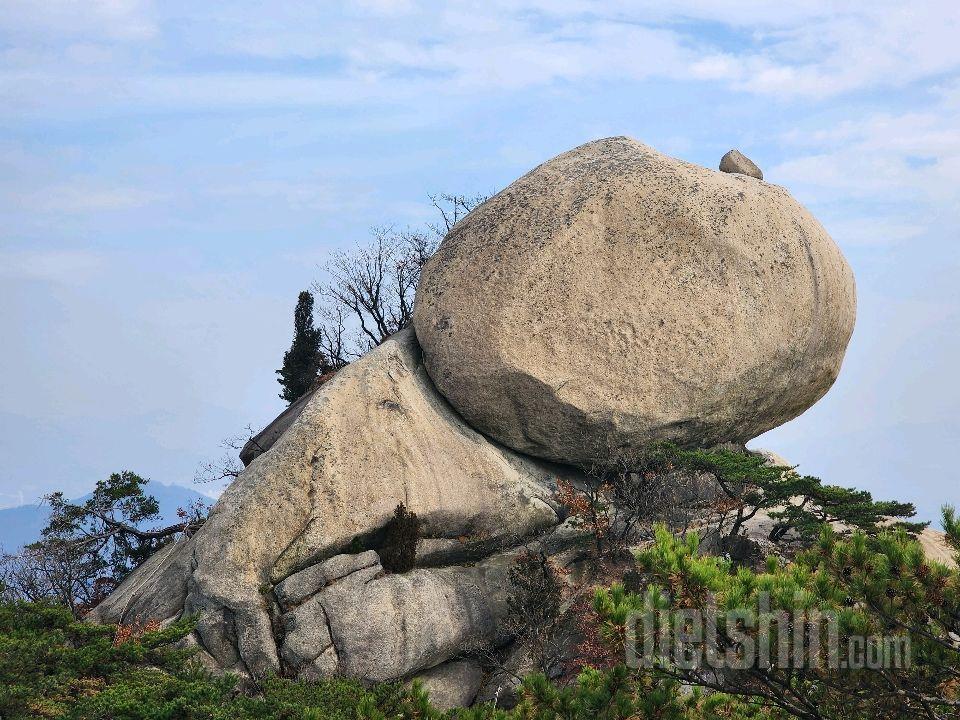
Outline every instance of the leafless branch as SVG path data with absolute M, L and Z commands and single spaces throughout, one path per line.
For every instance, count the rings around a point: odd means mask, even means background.
M 320 303 L 316 311 L 322 351 L 336 369 L 351 362 L 412 322 L 414 300 L 423 267 L 435 251 L 444 235 L 485 198 L 440 194 L 429 198 L 440 214 L 441 223 L 427 225 L 426 229 L 399 230 L 391 226 L 374 227 L 369 244 L 347 251 L 336 252 L 325 268 L 325 279 L 314 283 L 312 288 Z

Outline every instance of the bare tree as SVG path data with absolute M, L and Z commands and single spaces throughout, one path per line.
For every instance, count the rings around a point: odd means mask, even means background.
M 596 470 L 594 475 L 605 489 L 611 515 L 611 528 L 620 544 L 627 546 L 641 538 L 648 539 L 652 537 L 654 524 L 662 522 L 675 532 L 684 533 L 698 520 L 715 509 L 718 499 L 712 478 L 695 468 L 683 466 L 660 448 L 654 447 L 626 457 L 619 457 L 612 466 Z
M 116 578 L 104 573 L 103 559 L 92 554 L 88 546 L 62 539 L 55 539 L 32 544 L 21 549 L 15 553 L 0 554 L 0 600 L 7 602 L 22 600 L 30 602 L 50 602 L 68 607 L 75 616 L 80 617 L 109 595 L 120 584 Z
M 676 458 L 676 454 L 667 447 L 654 446 L 643 451 L 625 454 L 613 452 L 606 463 L 594 467 L 586 479 L 577 483 L 562 481 L 558 483 L 557 498 L 577 524 L 589 530 L 594 539 L 598 556 L 615 556 L 626 554 L 632 545 L 652 537 L 654 524 L 662 522 L 676 532 L 685 532 L 692 524 L 715 510 L 719 496 L 713 486 L 713 479 L 697 468 L 683 465 Z
M 355 249 L 336 253 L 325 268 L 326 278 L 313 284 L 313 290 L 320 302 L 317 313 L 321 350 L 336 368 L 342 367 L 383 342 L 412 322 L 413 303 L 423 267 L 434 252 L 445 234 L 464 218 L 469 211 L 485 199 L 481 196 L 470 196 L 441 194 L 429 198 L 440 215 L 440 222 L 428 224 L 425 229 L 399 230 L 392 227 L 373 228 L 371 243 Z
M 202 462 L 198 467 L 194 476 L 194 483 L 201 484 L 209 484 L 226 480 L 231 481 L 240 475 L 244 468 L 243 464 L 238 459 L 237 454 L 241 452 L 247 443 L 258 434 L 249 423 L 242 432 L 221 441 L 221 447 L 226 451 L 216 460 Z
M 313 391 L 340 369 L 411 323 L 415 295 L 423 268 L 445 235 L 485 198 L 481 196 L 440 194 L 429 197 L 441 219 L 420 229 L 397 230 L 392 227 L 373 228 L 371 242 L 351 250 L 336 252 L 325 267 L 325 278 L 312 286 L 316 300 L 314 311 L 315 326 L 319 337 L 319 350 L 329 371 L 317 376 L 308 393 Z M 227 451 L 215 460 L 203 462 L 195 471 L 194 482 L 206 484 L 236 479 L 247 464 L 271 445 L 275 437 L 262 438 L 248 424 L 245 434 L 223 441 L 222 445 Z M 269 435 L 276 422 L 263 431 Z M 242 464 L 236 460 L 238 451 Z
M 347 312 L 343 306 L 339 304 L 324 303 L 317 310 L 318 329 L 320 333 L 320 350 L 335 368 L 339 369 L 349 363 L 352 357 L 350 333 L 348 327 L 349 318 Z M 321 294 L 321 298 L 325 300 L 325 295 Z M 316 282 L 314 288 L 319 287 Z
M 440 214 L 442 219 L 442 224 L 427 224 L 433 233 L 441 238 L 472 210 L 487 199 L 487 196 L 479 195 L 470 196 L 460 195 L 453 195 L 442 193 L 429 196 L 432 204 Z
M 0 583 L 5 601 L 22 600 L 33 602 L 47 601 L 65 605 L 76 615 L 84 608 L 92 606 L 116 584 L 106 583 L 100 577 L 102 570 L 100 563 L 77 546 L 64 542 L 52 542 L 23 548 L 18 553 L 4 553 L 0 559 Z
M 559 669 L 564 653 L 562 633 L 565 583 L 563 577 L 565 573 L 542 551 L 527 550 L 518 556 L 508 575 L 513 593 L 507 598 L 508 612 L 503 622 L 505 629 L 515 637 L 515 641 L 527 649 L 535 671 L 551 676 Z

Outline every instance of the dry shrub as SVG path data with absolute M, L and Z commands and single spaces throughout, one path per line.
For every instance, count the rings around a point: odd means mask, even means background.
M 150 619 L 146 623 L 122 624 L 118 624 L 113 641 L 114 646 L 118 646 L 130 641 L 137 640 L 145 635 L 149 633 L 155 632 L 161 629 L 161 624 L 158 620 Z
M 406 508 L 402 502 L 395 509 L 394 516 L 386 525 L 384 541 L 380 551 L 381 562 L 385 570 L 395 573 L 407 572 L 415 567 L 416 557 L 416 546 L 420 537 L 421 523 L 417 515 Z

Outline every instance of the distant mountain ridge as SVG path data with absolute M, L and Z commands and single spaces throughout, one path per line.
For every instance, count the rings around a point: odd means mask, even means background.
M 23 546 L 39 539 L 41 531 L 47 521 L 49 509 L 45 504 L 38 502 L 0 510 L 0 548 L 5 552 L 13 552 Z M 145 488 L 146 493 L 156 498 L 160 509 L 160 519 L 155 520 L 151 525 L 167 525 L 177 521 L 177 509 L 189 505 L 199 499 L 211 504 L 214 500 L 190 488 L 178 485 L 149 482 Z M 89 493 L 79 498 L 76 502 L 82 503 L 89 498 Z

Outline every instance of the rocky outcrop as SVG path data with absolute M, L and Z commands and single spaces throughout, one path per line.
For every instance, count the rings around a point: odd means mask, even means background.
M 257 457 L 271 448 L 275 443 L 297 419 L 313 396 L 315 390 L 311 389 L 300 398 L 293 403 L 261 431 L 246 441 L 239 453 L 239 458 L 246 467 Z
M 419 680 L 441 708 L 494 699 L 503 707 L 516 700 L 517 676 L 533 668 L 534 645 L 503 630 L 514 587 L 509 576 L 522 552 L 543 552 L 577 593 L 599 581 L 597 566 L 585 559 L 596 538 L 554 498 L 560 480 L 581 488 L 592 481 L 579 470 L 662 439 L 702 446 L 742 442 L 800 413 L 830 388 L 839 368 L 854 320 L 854 279 L 838 250 L 817 222 L 782 189 L 762 182 L 759 170 L 743 157 L 725 156 L 722 174 L 675 160 L 624 137 L 584 145 L 545 163 L 475 210 L 454 227 L 424 271 L 415 306 L 415 324 L 311 389 L 246 445 L 241 456 L 247 467 L 223 494 L 200 531 L 155 553 L 88 616 L 93 621 L 135 624 L 196 615 L 196 631 L 183 640 L 208 668 L 261 676 L 278 671 L 304 680 L 342 674 L 368 682 Z M 390 574 L 381 563 L 389 520 L 401 502 L 421 519 L 414 569 Z M 578 630 L 570 624 L 559 644 L 572 650 Z
M 111 622 L 144 623 L 150 620 L 169 620 L 179 617 L 183 609 L 187 593 L 187 583 L 191 570 L 191 558 L 192 540 L 184 538 L 165 546 L 151 556 L 130 575 L 118 588 L 99 604 L 88 616 L 92 621 Z
M 276 585 L 273 590 L 281 606 L 287 608 L 298 605 L 332 583 L 359 571 L 372 568 L 373 572 L 372 577 L 382 572 L 382 568 L 379 557 L 375 551 L 370 550 L 362 553 L 337 555 L 325 561 L 318 563 L 288 577 Z
M 447 603 L 448 612 L 469 612 L 483 628 L 494 593 L 486 565 L 383 577 L 372 552 L 336 558 L 348 548 L 376 548 L 380 532 L 400 502 L 419 515 L 427 539 L 455 541 L 460 547 L 508 548 L 558 523 L 553 494 L 556 477 L 574 477 L 572 471 L 528 459 L 496 444 L 467 426 L 434 388 L 423 367 L 415 335 L 407 329 L 338 374 L 315 393 L 286 432 L 228 488 L 196 535 L 165 550 L 133 573 L 110 599 L 95 609 L 91 619 L 110 622 L 174 619 L 184 612 L 199 615 L 196 639 L 221 668 L 259 675 L 280 669 L 282 660 L 305 675 L 336 671 L 368 679 L 396 677 L 441 663 L 466 639 L 481 632 L 475 626 L 442 628 L 457 621 L 424 612 L 431 603 Z M 365 630 L 380 643 L 377 659 L 357 633 Z M 411 627 L 422 629 L 426 644 L 417 649 Z M 354 590 L 362 578 L 366 583 L 360 596 Z M 281 635 L 279 651 L 274 629 Z
M 415 304 L 414 322 L 428 371 L 440 391 L 474 427 L 519 452 L 585 467 L 663 439 L 691 446 L 709 446 L 728 441 L 742 443 L 801 414 L 830 388 L 836 377 L 855 321 L 854 280 L 844 257 L 818 222 L 783 189 L 746 176 L 717 172 L 671 158 L 622 136 L 589 143 L 544 163 L 477 208 L 453 228 L 424 269 Z
M 401 678 L 436 665 L 461 653 L 487 645 L 498 646 L 508 639 L 500 628 L 507 609 L 506 601 L 510 591 L 508 573 L 517 555 L 505 553 L 473 566 L 419 569 L 368 580 L 361 590 L 338 582 L 321 594 L 320 600 L 330 624 L 330 630 L 339 658 L 339 671 L 345 675 L 379 681 Z
M 521 678 L 538 670 L 531 656 L 529 649 L 521 644 L 514 644 L 508 650 L 499 667 L 489 674 L 484 683 L 477 693 L 475 699 L 476 703 L 494 703 L 498 707 L 513 707 L 516 703 L 517 690 L 521 682 Z
M 942 564 L 954 569 L 958 567 L 957 561 L 958 555 L 957 549 L 952 546 L 943 532 L 928 527 L 923 529 L 917 538 L 920 543 L 925 555 L 928 559 Z

